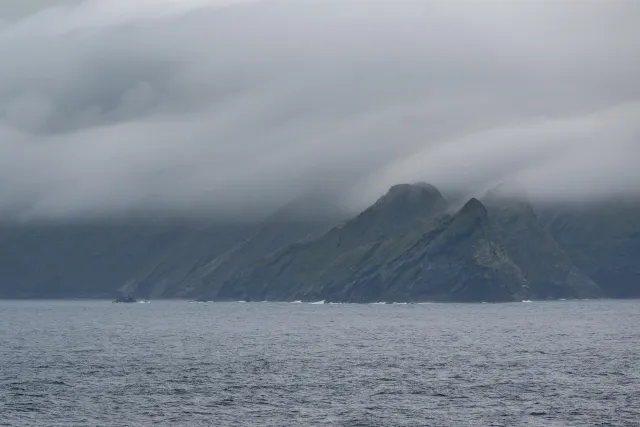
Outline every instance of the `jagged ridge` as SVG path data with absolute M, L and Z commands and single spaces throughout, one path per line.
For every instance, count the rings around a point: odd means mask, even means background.
M 600 289 L 574 265 L 546 232 L 528 204 L 497 197 L 492 193 L 485 203 L 473 197 L 454 214 L 445 214 L 448 207 L 445 199 L 435 187 L 420 183 L 394 186 L 370 208 L 341 226 L 332 229 L 319 239 L 286 248 L 269 256 L 254 268 L 227 281 L 216 296 L 221 299 L 314 300 L 350 301 L 354 302 L 443 300 L 448 301 L 507 301 L 528 298 L 593 297 L 601 294 Z
M 315 209 L 312 196 L 297 200 L 261 224 L 147 224 L 133 223 L 105 224 L 0 226 L 0 297 L 116 297 L 122 290 L 141 298 L 173 297 L 219 299 L 370 301 L 510 301 L 524 299 L 589 298 L 601 296 L 640 297 L 640 203 L 613 200 L 605 204 L 564 207 L 537 207 L 543 221 L 519 192 L 496 188 L 479 199 L 471 198 L 463 206 L 447 200 L 435 187 L 424 183 L 395 185 L 373 205 L 356 216 L 341 223 L 338 216 L 326 217 L 330 209 Z M 299 213 L 311 209 L 315 214 L 301 221 Z

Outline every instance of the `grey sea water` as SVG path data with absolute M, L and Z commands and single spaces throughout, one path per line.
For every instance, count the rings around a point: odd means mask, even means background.
M 0 426 L 143 426 L 148 425 L 289 426 L 640 426 L 640 301 L 578 301 L 499 304 L 351 305 L 330 305 L 251 303 L 196 303 L 155 301 L 149 304 L 113 304 L 108 301 L 0 301 Z

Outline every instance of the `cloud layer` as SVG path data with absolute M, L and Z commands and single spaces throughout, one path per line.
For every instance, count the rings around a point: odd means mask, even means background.
M 321 1 L 104 0 L 31 2 L 14 0 L 0 4 L 0 217 L 15 219 L 68 219 L 150 212 L 181 216 L 198 215 L 249 217 L 264 215 L 297 196 L 314 191 L 330 193 L 353 208 L 365 206 L 394 183 L 426 179 L 448 191 L 478 191 L 503 180 L 518 179 L 534 198 L 547 199 L 579 199 L 640 192 L 640 58 L 640 4 L 634 0 L 584 0 L 578 8 L 573 0 Z

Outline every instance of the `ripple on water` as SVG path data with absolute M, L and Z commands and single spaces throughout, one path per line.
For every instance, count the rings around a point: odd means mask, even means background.
M 0 302 L 0 425 L 20 426 L 79 425 L 223 425 L 253 426 L 312 425 L 501 426 L 585 426 L 600 425 L 637 426 L 640 412 L 640 360 L 637 356 L 637 344 L 640 340 L 640 301 L 574 301 L 527 304 L 416 304 L 411 311 L 402 305 L 384 304 L 374 309 L 369 305 L 237 303 L 195 304 L 160 301 L 137 309 L 107 302 L 86 301 L 60 302 Z

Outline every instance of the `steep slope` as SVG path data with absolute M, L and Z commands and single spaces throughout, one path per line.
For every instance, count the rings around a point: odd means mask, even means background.
M 330 230 L 318 239 L 289 246 L 261 261 L 254 267 L 226 281 L 215 296 L 219 299 L 282 299 L 293 298 L 292 295 L 313 294 L 313 290 L 307 288 L 328 278 L 332 280 L 349 277 L 353 264 L 369 257 L 376 248 L 385 240 L 406 234 L 413 234 L 429 220 L 443 213 L 447 207 L 446 200 L 436 188 L 424 183 L 395 185 L 373 205 L 354 218 Z M 395 248 L 389 246 L 387 256 L 392 256 Z M 375 256 L 382 256 L 380 251 Z
M 257 225 L 249 236 L 215 257 L 209 257 L 206 262 L 194 269 L 181 279 L 178 286 L 179 290 L 175 295 L 181 297 L 196 297 L 207 300 L 217 293 L 220 286 L 227 280 L 273 252 L 292 244 L 305 241 L 320 236 L 329 229 L 342 221 L 345 217 L 343 210 L 321 194 L 314 193 L 300 196 L 285 205 L 261 223 Z
M 454 215 L 444 215 L 448 205 L 436 188 L 422 184 L 418 186 L 395 186 L 374 205 L 355 218 L 331 230 L 319 239 L 288 247 L 272 255 L 253 268 L 227 281 L 215 297 L 219 299 L 321 300 L 361 302 L 382 301 L 506 301 L 533 298 L 544 299 L 553 298 L 596 297 L 602 293 L 596 284 L 578 269 L 542 226 L 528 204 L 516 202 L 491 194 L 486 198 L 489 209 L 477 199 L 471 199 Z
M 207 262 L 187 274 L 180 281 L 180 289 L 176 296 L 189 297 L 196 296 L 201 299 L 209 299 L 218 293 L 220 286 L 231 277 L 247 269 L 264 257 L 288 245 L 308 240 L 321 234 L 337 222 L 329 220 L 291 220 L 287 221 L 267 221 L 250 237 L 215 257 L 211 257 Z
M 0 298 L 114 297 L 123 294 L 144 298 L 170 298 L 191 297 L 195 294 L 215 292 L 219 283 L 230 275 L 280 248 L 321 234 L 344 218 L 342 211 L 321 195 L 311 194 L 293 200 L 263 222 L 170 221 L 150 220 L 144 223 L 140 220 L 105 221 L 79 224 L 0 224 Z
M 607 296 L 617 298 L 640 298 L 640 201 L 609 200 L 604 202 L 576 204 L 561 206 L 539 206 L 538 210 L 547 230 L 571 257 L 574 263 L 582 269 L 599 284 Z
M 166 288 L 174 283 L 173 278 L 178 277 L 195 266 L 202 257 L 213 257 L 247 235 L 246 225 L 176 224 L 99 223 L 69 225 L 55 224 L 25 225 L 5 224 L 0 227 L 0 297 L 8 298 L 31 297 L 47 298 L 60 297 L 114 297 L 123 286 L 144 297 L 165 295 Z
M 165 247 L 158 250 L 152 262 L 140 265 L 144 268 L 141 274 L 135 276 L 134 281 L 127 282 L 134 288 L 137 295 L 153 298 L 168 298 L 184 296 L 185 292 L 184 279 L 207 263 L 243 240 L 255 229 L 255 224 L 246 223 L 242 224 L 219 224 L 198 226 L 194 225 L 187 229 L 181 228 L 171 229 L 166 232 L 172 237 Z
M 339 293 L 328 297 L 331 299 L 351 301 L 507 301 L 524 296 L 523 288 L 527 283 L 518 268 L 504 253 L 498 244 L 491 240 L 488 215 L 485 207 L 476 199 L 471 199 L 455 214 L 432 222 L 409 241 L 405 241 L 405 250 L 385 264 L 377 266 L 368 266 L 349 283 L 341 289 L 334 284 L 333 289 Z M 385 246 L 398 246 L 398 242 L 390 241 Z
M 546 230 L 536 214 L 531 204 L 525 201 L 514 199 L 497 191 L 491 191 L 482 199 L 488 210 L 492 219 L 492 234 L 498 238 L 510 257 L 519 267 L 529 282 L 528 298 L 539 299 L 580 298 L 591 298 L 602 296 L 602 291 L 594 281 L 582 270 L 574 264 L 571 258 Z
M 385 301 L 507 301 L 527 299 L 618 297 L 640 297 L 640 202 L 612 201 L 606 203 L 532 208 L 530 204 L 497 188 L 480 199 L 469 199 L 464 205 L 446 200 L 434 186 L 422 183 L 396 185 L 364 212 L 344 222 L 316 197 L 297 200 L 262 223 L 151 223 L 131 222 L 65 225 L 0 225 L 0 298 L 114 297 L 123 291 L 144 298 L 201 298 L 223 300 L 320 300 L 362 302 Z

